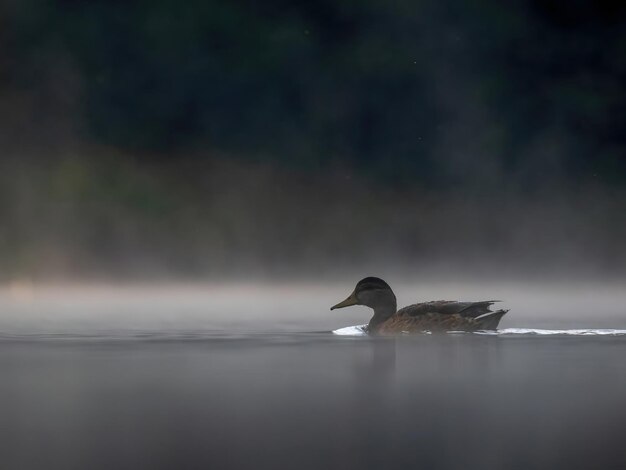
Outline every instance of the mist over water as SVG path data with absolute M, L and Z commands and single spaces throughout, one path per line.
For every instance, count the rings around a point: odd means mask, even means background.
M 329 308 L 350 293 L 357 280 L 343 279 L 330 284 L 317 282 L 195 283 L 101 285 L 44 285 L 15 283 L 0 290 L 0 332 L 8 334 L 23 334 L 72 333 L 87 334 L 137 332 L 179 332 L 207 331 L 260 333 L 330 331 L 340 327 L 367 323 L 372 314 L 367 307 L 355 307 L 331 312 Z M 446 282 L 402 281 L 394 283 L 388 278 L 396 294 L 399 307 L 428 300 L 501 300 L 500 307 L 512 310 L 502 320 L 501 327 L 529 328 L 618 328 L 626 326 L 626 290 L 620 282 L 577 283 Z

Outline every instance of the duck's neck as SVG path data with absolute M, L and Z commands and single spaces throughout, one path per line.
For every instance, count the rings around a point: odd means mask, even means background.
M 370 320 L 368 324 L 368 331 L 371 333 L 377 333 L 383 323 L 396 313 L 397 306 L 394 298 L 393 302 L 389 302 L 375 307 L 373 316 Z

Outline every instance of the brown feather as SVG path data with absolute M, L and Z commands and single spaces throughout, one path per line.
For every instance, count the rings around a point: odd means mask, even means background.
M 487 328 L 494 329 L 505 311 L 492 312 L 488 307 L 496 301 L 466 302 L 446 301 L 442 300 L 411 305 L 400 309 L 377 328 L 377 334 L 417 333 L 427 331 L 435 332 L 456 331 L 474 331 Z M 483 319 L 480 316 L 493 312 L 495 319 L 490 314 Z

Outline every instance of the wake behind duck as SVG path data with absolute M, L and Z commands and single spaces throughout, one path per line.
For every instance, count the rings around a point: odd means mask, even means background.
M 626 329 L 546 329 L 524 328 L 506 328 L 497 330 L 486 330 L 469 332 L 465 331 L 448 331 L 449 334 L 469 334 L 495 336 L 546 336 L 550 337 L 559 336 L 626 336 Z M 332 331 L 333 334 L 344 336 L 368 336 L 367 324 L 365 325 L 355 325 L 337 329 Z M 430 331 L 422 331 L 421 334 L 430 334 Z

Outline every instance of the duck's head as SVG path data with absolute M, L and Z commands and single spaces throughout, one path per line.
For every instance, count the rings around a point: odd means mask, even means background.
M 396 305 L 396 297 L 389 285 L 382 279 L 375 277 L 366 277 L 358 282 L 354 290 L 347 299 L 331 307 L 331 310 L 342 308 L 354 305 L 363 305 L 371 308 L 377 311 L 390 311 L 390 313 L 395 313 Z

